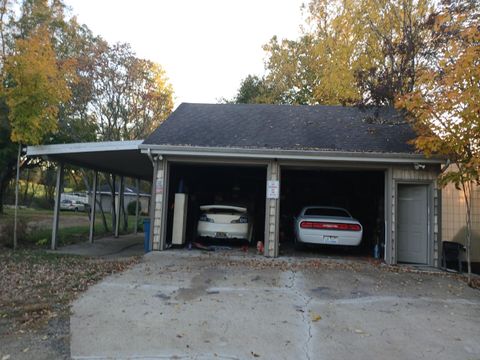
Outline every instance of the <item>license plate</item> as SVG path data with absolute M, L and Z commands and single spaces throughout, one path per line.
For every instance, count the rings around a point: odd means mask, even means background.
M 225 232 L 217 232 L 215 237 L 218 238 L 226 238 L 227 236 Z
M 337 242 L 337 237 L 335 236 L 323 236 L 323 239 L 325 243 L 330 244 L 336 244 Z

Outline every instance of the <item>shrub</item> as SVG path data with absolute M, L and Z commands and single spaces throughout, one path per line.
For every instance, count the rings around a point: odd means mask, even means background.
M 127 207 L 127 211 L 128 215 L 135 215 L 136 207 L 136 201 L 131 201 L 133 202 L 128 203 Z M 138 211 L 140 215 L 141 212 L 141 202 L 139 202 L 139 206 Z
M 53 203 L 52 203 L 48 200 L 42 197 L 35 197 L 32 201 L 30 206 L 33 208 L 38 209 L 42 209 L 49 210 L 53 209 Z

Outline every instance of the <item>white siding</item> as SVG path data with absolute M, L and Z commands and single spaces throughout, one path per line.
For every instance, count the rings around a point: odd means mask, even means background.
M 447 241 L 453 241 L 465 244 L 466 210 L 464 196 L 462 191 L 456 189 L 453 184 L 449 184 L 442 189 L 442 240 Z M 480 262 L 480 186 L 474 186 L 471 196 L 472 238 L 471 259 L 475 262 Z
M 439 214 L 439 203 L 437 181 L 439 167 L 429 166 L 423 169 L 415 170 L 413 165 L 406 165 L 392 167 L 392 181 L 389 185 L 390 187 L 391 225 L 389 229 L 390 244 L 388 245 L 388 236 L 386 246 L 388 246 L 390 251 L 388 252 L 389 256 L 388 262 L 392 263 L 396 263 L 396 229 L 397 183 L 422 183 L 430 185 L 432 194 L 429 199 L 430 216 L 431 222 L 430 227 L 429 240 L 431 243 L 430 255 L 431 259 L 430 264 L 437 267 L 439 263 Z

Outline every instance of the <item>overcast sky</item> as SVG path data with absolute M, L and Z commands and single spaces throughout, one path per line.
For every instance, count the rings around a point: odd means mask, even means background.
M 242 78 L 249 74 L 263 74 L 265 55 L 261 47 L 274 35 L 284 38 L 297 38 L 302 20 L 301 4 L 305 0 L 128 0 L 66 0 L 73 13 L 96 34 L 101 36 L 111 43 L 120 41 L 130 43 L 138 56 L 157 62 L 163 66 L 175 90 L 175 105 L 185 102 L 215 103 L 220 97 L 233 98 Z

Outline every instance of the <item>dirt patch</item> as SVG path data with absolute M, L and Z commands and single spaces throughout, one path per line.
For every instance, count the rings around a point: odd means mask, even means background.
M 112 260 L 92 259 L 65 255 L 49 254 L 40 250 L 31 251 L 21 250 L 16 252 L 6 249 L 0 249 L 0 262 L 2 266 L 0 270 L 0 305 L 0 359 L 8 358 L 15 359 L 36 359 L 69 358 L 70 354 L 69 341 L 69 303 L 90 286 L 111 274 L 123 271 L 139 261 L 137 257 Z

